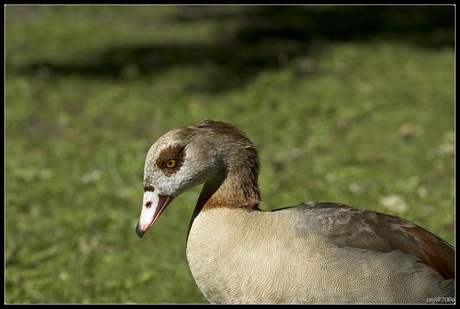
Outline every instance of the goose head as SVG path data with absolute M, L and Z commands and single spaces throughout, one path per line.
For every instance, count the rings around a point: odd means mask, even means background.
M 257 181 L 259 169 L 259 157 L 252 143 L 243 132 L 229 124 L 208 119 L 200 122 L 194 126 L 182 127 L 171 130 L 159 138 L 152 146 L 148 152 L 145 163 L 143 184 L 144 190 L 143 204 L 140 218 L 136 228 L 136 233 L 140 238 L 153 225 L 168 205 L 177 197 L 184 192 L 203 183 L 206 183 L 199 198 L 196 211 L 204 207 L 256 207 L 260 201 L 260 196 Z

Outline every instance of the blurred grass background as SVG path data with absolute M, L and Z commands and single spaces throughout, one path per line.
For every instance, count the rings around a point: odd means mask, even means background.
M 142 178 L 145 155 L 157 138 L 172 128 L 194 124 L 206 118 L 230 122 L 248 134 L 260 152 L 262 163 L 260 182 L 263 210 L 295 205 L 304 201 L 337 202 L 405 217 L 454 244 L 454 6 L 341 6 L 335 7 L 299 6 L 5 6 L 6 75 L 5 96 L 5 303 L 207 303 L 194 283 L 185 257 L 185 239 L 190 217 L 199 193 L 199 187 L 186 193 L 175 201 L 142 240 L 134 234 L 142 203 Z

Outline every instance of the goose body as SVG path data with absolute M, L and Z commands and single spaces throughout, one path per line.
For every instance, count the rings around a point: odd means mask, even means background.
M 308 203 L 272 211 L 261 211 L 258 207 L 261 200 L 258 186 L 259 160 L 257 151 L 244 133 L 229 124 L 211 120 L 205 120 L 193 126 L 177 128 L 163 135 L 150 149 L 146 161 L 144 175 L 144 202 L 136 232 L 141 237 L 156 221 L 162 212 L 173 199 L 185 191 L 204 182 L 204 186 L 191 219 L 187 244 L 187 256 L 192 274 L 200 290 L 211 303 L 429 303 L 436 299 L 454 302 L 454 250 L 453 246 L 426 230 L 402 218 L 332 203 Z

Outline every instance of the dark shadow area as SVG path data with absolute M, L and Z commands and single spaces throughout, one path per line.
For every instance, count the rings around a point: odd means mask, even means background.
M 135 65 L 137 75 L 158 74 L 174 66 L 189 65 L 200 65 L 204 63 L 212 63 L 216 68 L 209 78 L 204 88 L 190 90 L 223 91 L 242 84 L 262 70 L 279 68 L 287 64 L 289 60 L 298 55 L 318 54 L 318 42 L 331 41 L 367 41 L 380 39 L 398 41 L 426 48 L 438 49 L 447 46 L 454 47 L 454 6 L 263 6 L 247 7 L 240 12 L 220 10 L 216 12 L 212 7 L 201 6 L 195 7 L 184 7 L 181 15 L 173 17 L 170 22 L 181 23 L 185 26 L 198 20 L 211 19 L 217 21 L 231 18 L 239 25 L 233 33 L 222 33 L 221 40 L 203 45 L 198 44 L 186 45 L 172 44 L 116 48 L 92 53 L 88 55 L 87 61 L 66 64 L 49 62 L 35 63 L 23 68 L 25 72 L 33 74 L 43 71 L 55 75 L 81 74 L 90 77 L 123 78 L 126 68 Z
M 265 22 L 254 23 L 242 28 L 236 35 L 239 40 L 249 42 L 256 42 L 261 38 L 268 37 L 281 39 L 300 40 L 308 40 L 314 36 L 320 37 L 325 40 L 347 41 L 352 40 L 369 40 L 378 37 L 403 41 L 425 47 L 437 48 L 446 45 L 454 45 L 454 6 L 332 6 L 327 7 L 317 6 L 309 7 L 261 7 L 254 10 L 253 16 L 257 19 Z

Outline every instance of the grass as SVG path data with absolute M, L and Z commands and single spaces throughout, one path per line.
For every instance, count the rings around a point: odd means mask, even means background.
M 454 142 L 454 53 L 451 45 L 434 48 L 376 33 L 370 38 L 324 39 L 313 36 L 308 42 L 282 39 L 265 34 L 249 42 L 240 34 L 258 19 L 250 19 L 252 7 L 142 7 L 6 6 L 5 169 L 5 303 L 207 303 L 194 283 L 185 256 L 185 240 L 189 219 L 199 192 L 197 188 L 177 198 L 141 241 L 134 232 L 141 208 L 143 165 L 147 151 L 159 136 L 178 126 L 192 125 L 207 118 L 230 122 L 247 133 L 259 150 L 262 160 L 260 183 L 263 209 L 274 209 L 311 200 L 337 202 L 405 217 L 454 244 Z M 400 206 L 385 203 L 384 199 L 395 195 Z

